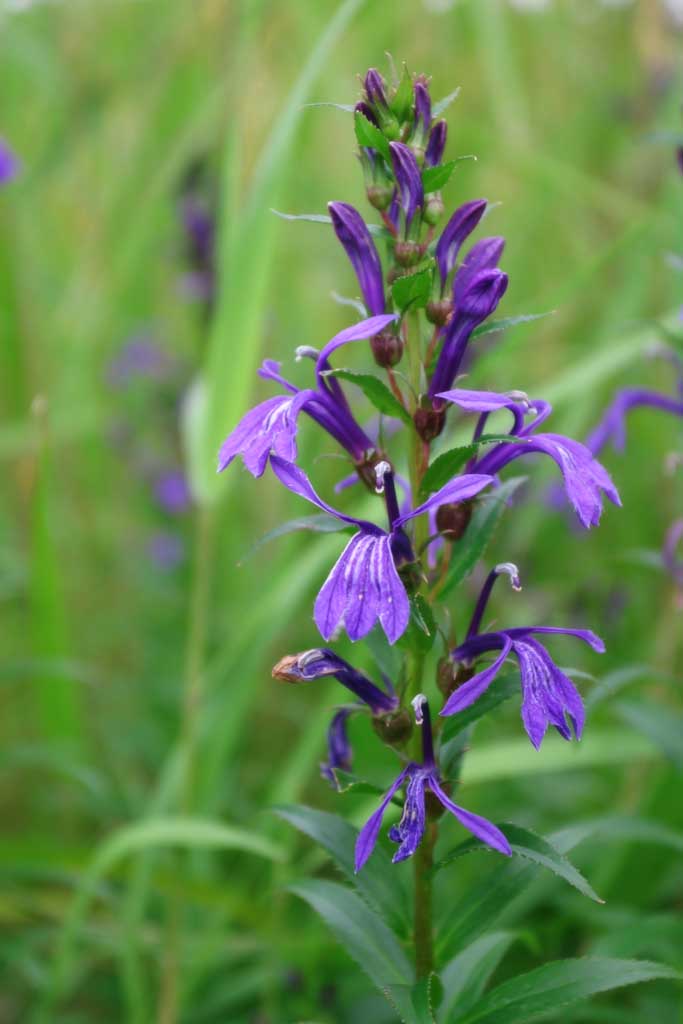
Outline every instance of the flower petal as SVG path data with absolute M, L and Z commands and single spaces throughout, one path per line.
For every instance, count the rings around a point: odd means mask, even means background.
M 399 775 L 385 795 L 379 807 L 371 816 L 361 830 L 356 841 L 355 852 L 355 872 L 360 871 L 372 852 L 376 843 L 384 814 L 393 796 L 400 787 L 409 771 L 407 766 Z
M 372 314 L 384 314 L 385 304 L 382 267 L 377 249 L 362 216 L 349 204 L 341 202 L 330 202 L 328 208 L 335 233 L 345 250 L 355 272 L 366 304 Z
M 223 471 L 238 455 L 242 455 L 245 466 L 254 477 L 262 476 L 270 454 L 273 449 L 281 456 L 291 461 L 297 456 L 296 444 L 297 420 L 300 411 L 315 394 L 310 391 L 303 391 L 294 395 L 278 396 L 267 400 L 248 412 L 222 444 L 219 452 L 218 471 Z
M 501 632 L 502 644 L 502 649 L 500 654 L 491 665 L 476 674 L 457 688 L 449 698 L 440 713 L 441 716 L 448 716 L 456 713 L 469 706 L 477 700 L 494 680 L 509 654 L 512 644 L 510 640 L 505 634 Z M 457 656 L 457 648 L 453 656 Z
M 414 854 L 422 839 L 425 827 L 425 786 L 428 776 L 426 772 L 418 770 L 410 774 L 409 782 L 406 789 L 406 795 L 403 813 L 399 822 L 390 832 L 390 839 L 400 844 L 392 859 L 392 863 L 398 863 L 410 857 Z
M 462 501 L 472 497 L 493 482 L 493 477 L 483 474 L 464 474 L 454 478 L 433 494 L 424 502 L 416 508 L 398 517 L 393 524 L 395 529 L 407 521 L 441 504 Z
M 488 846 L 508 856 L 512 856 L 512 850 L 508 841 L 500 829 L 483 817 L 468 811 L 452 802 L 443 790 L 436 779 L 432 776 L 429 781 L 430 787 L 444 807 L 452 813 L 466 829 Z
M 271 466 L 276 476 L 287 489 L 310 502 L 339 520 L 359 527 L 368 533 L 382 535 L 380 528 L 371 523 L 346 515 L 331 507 L 318 496 L 304 471 L 291 462 L 273 454 L 271 458 Z
M 318 357 L 316 366 L 317 372 L 325 368 L 331 354 L 340 347 L 351 342 L 368 339 L 377 334 L 397 319 L 397 314 L 384 314 L 367 318 L 343 330 L 337 334 L 323 347 Z
M 522 393 L 497 393 L 493 392 L 462 389 L 454 389 L 449 391 L 438 393 L 435 397 L 443 399 L 458 406 L 466 411 L 475 412 L 489 412 L 514 406 L 521 403 L 522 399 L 515 396 Z
M 339 625 L 343 624 L 351 640 L 355 641 L 365 636 L 379 619 L 390 643 L 394 643 L 407 627 L 409 619 L 409 604 L 405 589 L 396 570 L 391 553 L 389 536 L 385 534 L 371 534 L 361 531 L 349 543 L 331 571 L 316 600 L 314 614 L 319 631 L 328 640 Z
M 461 246 L 466 239 L 477 226 L 486 209 L 487 203 L 483 198 L 463 204 L 454 212 L 441 234 L 435 250 L 435 255 L 442 284 L 443 286 L 456 263 Z

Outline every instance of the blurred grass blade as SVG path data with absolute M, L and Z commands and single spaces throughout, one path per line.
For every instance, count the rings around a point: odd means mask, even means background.
M 451 1020 L 456 1009 L 461 1013 L 468 1009 L 481 995 L 489 979 L 514 941 L 519 938 L 519 933 L 512 931 L 495 931 L 477 940 L 448 962 L 440 972 L 444 991 L 444 998 L 441 1007 L 441 1019 L 445 1021 Z
M 211 333 L 205 367 L 206 404 L 204 408 L 203 445 L 194 449 L 196 461 L 190 468 L 193 484 L 199 500 L 208 501 L 216 498 L 221 487 L 215 473 L 217 452 L 225 434 L 237 421 L 244 410 L 253 386 L 253 378 L 260 354 L 260 338 L 273 253 L 273 240 L 277 222 L 270 211 L 281 191 L 295 132 L 308 91 L 323 67 L 339 37 L 365 0 L 345 0 L 332 17 L 288 96 L 252 177 L 250 188 L 239 217 L 234 202 L 227 218 L 224 206 L 219 235 L 219 301 Z M 239 156 L 238 134 L 236 128 L 226 147 L 224 163 L 224 183 L 230 183 L 234 196 L 235 178 L 234 165 Z
M 231 850 L 238 850 L 274 860 L 282 859 L 282 850 L 269 840 L 255 833 L 221 823 L 210 819 L 171 817 L 149 820 L 123 827 L 104 841 L 83 876 L 80 887 L 64 920 L 47 996 L 47 1010 L 53 1007 L 57 999 L 67 989 L 76 953 L 75 946 L 92 898 L 100 881 L 127 856 L 161 846 Z M 55 1019 L 43 1016 L 44 1020 Z

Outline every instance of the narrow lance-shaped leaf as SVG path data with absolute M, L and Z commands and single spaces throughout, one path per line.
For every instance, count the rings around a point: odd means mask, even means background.
M 556 1017 L 563 1008 L 587 999 L 596 994 L 637 983 L 659 979 L 681 980 L 681 974 L 665 965 L 644 961 L 588 957 L 583 959 L 571 959 L 552 962 L 504 982 L 487 995 L 460 1020 L 457 1024 L 526 1024 L 550 1013 Z

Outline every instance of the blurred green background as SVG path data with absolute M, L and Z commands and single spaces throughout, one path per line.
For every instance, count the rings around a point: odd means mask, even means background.
M 237 464 L 218 483 L 213 473 L 216 445 L 250 403 L 273 392 L 253 372 L 265 355 L 284 360 L 287 375 L 304 382 L 308 367 L 293 364 L 296 344 L 319 346 L 355 316 L 329 296 L 357 294 L 351 270 L 329 226 L 278 220 L 269 209 L 321 214 L 330 199 L 345 199 L 366 210 L 349 115 L 313 101 L 356 102 L 359 72 L 386 65 L 385 50 L 431 77 L 434 98 L 463 87 L 449 114 L 449 157 L 471 153 L 446 188 L 446 208 L 480 195 L 496 203 L 486 229 L 506 236 L 510 287 L 500 314 L 557 312 L 483 346 L 471 386 L 525 390 L 555 403 L 554 430 L 585 436 L 618 385 L 643 383 L 674 393 L 672 366 L 646 357 L 665 325 L 679 340 L 680 281 L 664 254 L 683 250 L 682 187 L 671 143 L 680 126 L 680 34 L 662 4 L 649 0 L 616 8 L 566 0 L 534 14 L 494 0 L 244 2 L 222 0 L 0 4 L 0 131 L 22 159 L 22 175 L 0 191 L 0 307 L 3 487 L 0 583 L 4 614 L 0 651 L 2 842 L 0 850 L 0 1020 L 175 1022 L 381 1022 L 395 1019 L 312 912 L 285 889 L 308 871 L 331 871 L 315 848 L 268 811 L 274 803 L 307 802 L 362 820 L 368 796 L 336 796 L 317 775 L 331 708 L 343 697 L 333 684 L 289 689 L 270 680 L 270 666 L 283 655 L 315 645 L 311 602 L 341 544 L 338 537 L 290 535 L 241 560 L 258 536 L 306 510 L 268 477 L 256 483 Z M 522 595 L 496 597 L 498 621 L 591 626 L 608 642 L 603 659 L 557 644 L 559 662 L 586 672 L 579 680 L 596 702 L 580 749 L 549 739 L 537 755 L 521 732 L 517 707 L 506 706 L 479 728 L 465 774 L 466 806 L 499 820 L 514 820 L 545 833 L 597 815 L 636 814 L 671 829 L 682 828 L 681 610 L 657 554 L 681 500 L 680 480 L 664 471 L 667 453 L 681 445 L 681 425 L 644 411 L 630 419 L 628 453 L 604 457 L 625 499 L 623 512 L 609 508 L 599 529 L 583 536 L 544 502 L 545 467 L 533 468 L 534 494 L 497 532 L 489 558 L 518 562 L 526 584 Z M 499 975 L 568 954 L 650 955 L 683 968 L 681 852 L 625 839 L 587 842 L 572 856 L 608 904 L 596 908 L 552 876 L 540 877 L 523 902 L 504 909 L 503 924 L 522 930 Z M 193 187 L 219 216 L 216 305 L 188 297 L 188 255 L 178 203 L 198 162 Z M 604 1017 L 559 1015 L 557 1020 L 683 1020 L 668 982 L 603 1000 Z M 308 422 L 300 433 L 302 461 L 328 497 L 342 466 Z M 357 771 L 385 784 L 392 764 L 361 721 L 353 729 Z M 441 899 L 456 901 L 490 864 L 480 855 L 443 873 Z M 192 481 L 194 501 L 159 502 L 160 480 L 183 470 Z M 465 621 L 477 576 L 452 603 L 455 619 Z M 358 345 L 348 360 L 359 366 L 368 358 Z

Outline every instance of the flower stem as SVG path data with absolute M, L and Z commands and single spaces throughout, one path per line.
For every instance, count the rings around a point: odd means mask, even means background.
M 422 841 L 414 856 L 414 941 L 416 976 L 418 980 L 429 976 L 433 969 L 432 886 L 431 871 L 433 864 L 433 853 L 437 827 L 435 822 L 428 822 Z

